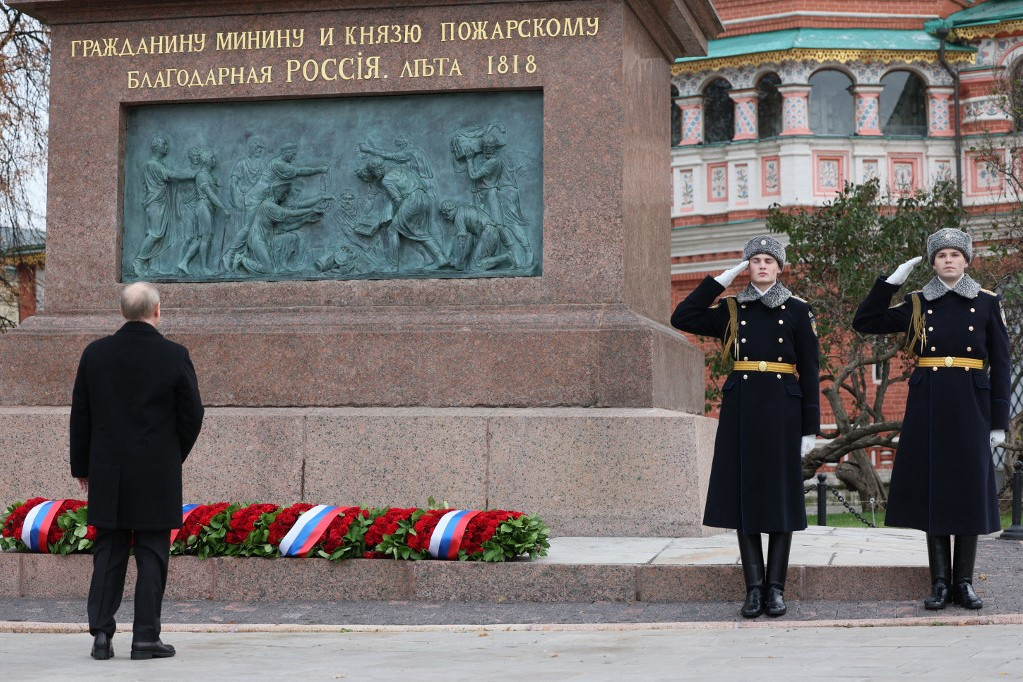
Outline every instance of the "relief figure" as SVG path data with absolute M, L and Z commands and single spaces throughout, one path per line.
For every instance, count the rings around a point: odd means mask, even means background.
M 172 181 L 193 179 L 195 172 L 188 170 L 177 170 L 169 168 L 164 162 L 169 150 L 169 142 L 164 135 L 156 135 L 151 142 L 151 156 L 143 167 L 143 204 L 146 226 L 145 236 L 132 264 L 136 275 L 143 276 L 150 271 L 152 260 L 161 254 L 168 246 L 167 240 L 168 230 L 171 224 L 178 224 Z
M 446 200 L 439 206 L 439 212 L 444 219 L 454 224 L 456 243 L 454 258 L 455 267 L 460 270 L 473 270 L 482 271 L 489 270 L 504 264 L 515 266 L 511 253 L 514 244 L 500 231 L 491 217 L 481 209 L 468 204 L 458 205 L 454 201 Z M 503 244 L 505 251 L 501 250 Z
M 265 166 L 257 180 L 244 196 L 245 211 L 248 216 L 242 228 L 236 233 L 223 257 L 223 263 L 228 272 L 236 272 L 241 265 L 241 260 L 246 254 L 249 242 L 249 234 L 257 217 L 256 213 L 268 198 L 272 198 L 272 188 L 301 176 L 306 176 L 328 172 L 328 166 L 300 166 L 293 163 L 298 153 L 298 143 L 288 142 L 281 146 L 280 153 Z M 257 237 L 255 242 L 259 242 L 261 238 Z

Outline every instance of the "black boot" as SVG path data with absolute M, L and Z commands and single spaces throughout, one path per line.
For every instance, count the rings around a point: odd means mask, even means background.
M 976 594 L 973 588 L 972 583 L 977 547 L 977 536 L 973 535 L 969 536 L 955 535 L 954 556 L 952 566 L 952 578 L 953 582 L 952 595 L 955 603 L 967 609 L 981 609 L 984 603 Z
M 777 532 L 769 534 L 769 542 L 767 566 L 767 572 L 768 592 L 765 605 L 765 611 L 768 616 L 777 617 L 784 615 L 787 610 L 783 597 L 790 552 L 792 532 Z
M 741 615 L 746 618 L 756 618 L 764 612 L 763 584 L 764 580 L 764 559 L 760 533 L 752 534 L 747 534 L 738 529 L 737 535 L 741 561 L 747 593 L 745 601 L 740 611 Z
M 950 601 L 951 553 L 950 537 L 946 535 L 935 535 L 927 534 L 928 559 L 932 584 L 932 594 L 924 600 L 924 607 L 929 610 L 937 610 L 944 609 Z

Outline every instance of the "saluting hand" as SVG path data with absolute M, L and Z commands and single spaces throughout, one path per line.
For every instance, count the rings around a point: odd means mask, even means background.
M 713 279 L 726 288 L 732 283 L 739 273 L 740 273 L 748 267 L 749 262 L 748 260 L 744 260 L 738 264 L 738 265 L 723 272 L 719 275 L 713 278 Z
M 885 281 L 890 284 L 901 285 L 905 283 L 908 278 L 911 271 L 922 259 L 922 257 L 918 256 L 907 261 L 899 266 Z

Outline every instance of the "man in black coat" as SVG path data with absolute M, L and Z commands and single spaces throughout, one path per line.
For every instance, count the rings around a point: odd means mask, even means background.
M 131 659 L 174 656 L 174 648 L 160 641 L 160 616 L 169 558 L 170 530 L 182 526 L 182 465 L 200 433 L 204 412 L 194 369 L 186 348 L 163 338 L 156 328 L 160 320 L 159 294 L 153 285 L 141 281 L 124 288 L 119 306 L 127 322 L 113 335 L 91 342 L 82 353 L 74 385 L 70 421 L 70 470 L 88 496 L 88 522 L 98 529 L 93 549 L 94 568 L 88 600 L 89 631 L 94 637 L 92 657 L 105 660 L 113 655 L 111 641 L 116 628 L 115 615 L 121 602 L 129 552 L 134 548 L 137 578 Z
M 854 316 L 853 328 L 860 333 L 885 334 L 908 332 L 910 350 L 920 357 L 909 381 L 909 394 L 890 486 L 886 525 L 918 529 L 926 532 L 933 593 L 925 601 L 926 609 L 943 609 L 951 600 L 969 610 L 983 606 L 972 586 L 978 535 L 999 531 L 1000 525 L 991 449 L 1004 441 L 1009 419 L 1010 373 L 1009 343 L 998 294 L 985 290 L 965 272 L 973 256 L 972 237 L 956 228 L 944 228 L 927 239 L 927 254 L 936 275 L 921 291 L 908 293 L 900 303 L 890 307 L 891 300 L 921 257 L 904 262 L 890 277 L 880 276 Z M 951 535 L 955 536 L 955 556 L 951 552 Z

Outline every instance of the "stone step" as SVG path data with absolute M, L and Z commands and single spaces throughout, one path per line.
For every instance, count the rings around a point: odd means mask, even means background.
M 740 600 L 744 594 L 741 570 L 737 565 L 714 564 L 696 565 L 662 564 L 560 563 L 525 561 L 498 563 L 356 559 L 333 563 L 322 559 L 288 559 L 171 557 L 166 598 L 170 600 L 272 601 L 287 600 L 510 602 L 703 602 Z M 791 565 L 787 574 L 787 598 L 844 601 L 896 601 L 917 599 L 929 590 L 928 571 L 922 566 Z M 0 597 L 85 599 L 92 567 L 89 555 L 59 556 L 0 552 Z M 134 590 L 134 563 L 130 563 L 124 598 L 131 600 Z

